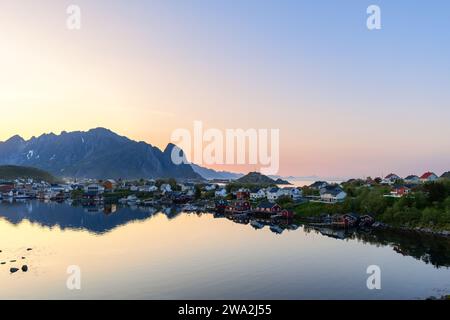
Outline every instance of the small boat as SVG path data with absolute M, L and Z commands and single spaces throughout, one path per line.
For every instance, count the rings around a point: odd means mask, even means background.
M 248 220 L 248 214 L 246 213 L 237 213 L 239 214 L 235 214 L 231 216 L 233 220 Z
M 19 200 L 23 200 L 30 199 L 30 196 L 22 192 L 18 192 L 14 195 L 14 199 Z
M 131 195 L 126 198 L 126 203 L 129 205 L 135 205 L 139 202 L 138 201 L 140 202 L 136 196 L 135 195 Z
M 251 222 L 250 220 L 250 225 L 256 229 L 260 229 L 264 228 L 265 225 L 261 223 L 256 220 L 252 220 Z
M 14 193 L 15 192 L 11 191 L 10 192 L 3 194 L 3 198 L 6 199 L 13 199 L 14 197 Z
M 198 209 L 198 207 L 194 205 L 190 204 L 186 205 L 182 208 L 183 211 L 188 212 L 196 212 Z
M 284 229 L 277 225 L 271 225 L 270 228 L 271 231 L 275 233 L 280 234 L 284 231 Z
M 288 230 L 297 230 L 299 227 L 299 225 L 295 224 L 289 224 L 287 227 Z
M 118 201 L 119 204 L 126 205 L 126 204 L 131 205 L 136 205 L 139 201 L 139 203 L 141 202 L 135 195 L 131 195 L 125 198 L 120 198 Z
M 153 206 L 157 204 L 157 202 L 152 199 L 148 199 L 143 201 L 142 200 L 141 205 L 144 206 L 149 207 Z

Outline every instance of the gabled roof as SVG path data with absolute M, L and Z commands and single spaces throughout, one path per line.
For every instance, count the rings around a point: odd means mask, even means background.
M 317 181 L 313 183 L 308 187 L 313 188 L 318 188 L 325 184 L 326 186 L 328 183 L 324 181 Z
M 393 173 L 391 173 L 385 177 L 385 179 L 398 178 L 399 176 Z
M 420 178 L 416 175 L 410 175 L 406 177 L 405 180 L 419 179 Z
M 427 179 L 431 176 L 433 175 L 437 176 L 433 173 L 431 172 L 427 172 L 423 174 L 420 178 L 421 179 Z
M 265 201 L 261 202 L 258 206 L 258 208 L 269 209 L 273 208 L 275 206 L 279 206 L 275 203 L 272 203 L 268 201 Z
M 406 190 L 410 190 L 410 188 L 406 186 L 399 186 L 395 188 L 394 187 L 394 191 Z
M 328 189 L 322 193 L 322 195 L 327 194 L 329 194 L 333 196 L 336 196 L 342 192 L 343 192 L 343 190 L 339 188 L 336 188 L 332 189 Z
M 332 185 L 328 185 L 323 188 L 320 189 L 320 195 L 329 194 L 333 196 L 336 196 L 342 192 L 343 192 L 343 189 L 337 184 L 330 184 Z
M 272 188 L 268 190 L 270 191 L 267 192 L 272 193 L 277 193 L 279 190 L 279 188 L 275 187 Z

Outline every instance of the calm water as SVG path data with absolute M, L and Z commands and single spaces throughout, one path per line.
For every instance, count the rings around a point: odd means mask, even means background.
M 0 298 L 77 299 L 81 298 L 144 299 L 286 299 L 413 299 L 450 293 L 450 242 L 446 240 L 390 233 L 338 234 L 327 236 L 319 232 L 301 227 L 295 230 L 286 230 L 280 234 L 272 232 L 268 226 L 256 231 L 251 225 L 240 224 L 209 214 L 187 214 L 169 210 L 163 213 L 148 209 L 126 208 L 104 212 L 61 204 L 29 203 L 0 204 L 0 260 L 8 263 L 0 266 Z M 368 265 L 379 265 L 382 272 L 382 290 L 369 291 L 366 286 Z M 68 265 L 79 265 L 82 274 L 80 291 L 70 291 L 66 287 Z M 9 267 L 29 265 L 29 272 L 9 274 Z M 13 264 L 9 260 L 19 260 Z

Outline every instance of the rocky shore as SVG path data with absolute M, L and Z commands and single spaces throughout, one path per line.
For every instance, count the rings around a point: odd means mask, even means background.
M 18 266 L 18 260 L 25 260 L 26 258 L 25 256 L 21 256 L 21 259 L 13 259 L 9 260 L 9 265 L 10 264 L 12 264 L 12 265 L 9 269 L 10 274 L 13 274 L 19 271 L 20 270 L 23 272 L 28 272 L 29 268 L 28 265 L 24 264 L 19 268 L 20 264 Z M 1 261 L 0 259 L 0 265 L 7 265 L 8 263 L 7 261 Z M 32 248 L 27 248 L 26 251 L 28 251 L 28 252 L 32 250 Z M 0 249 L 0 254 L 3 253 L 5 253 L 1 250 Z
M 448 230 L 435 230 L 431 228 L 420 227 L 400 226 L 394 226 L 387 224 L 379 222 L 375 222 L 372 226 L 373 228 L 380 229 L 388 229 L 404 231 L 413 232 L 425 233 L 431 235 L 443 237 L 450 237 L 450 231 Z

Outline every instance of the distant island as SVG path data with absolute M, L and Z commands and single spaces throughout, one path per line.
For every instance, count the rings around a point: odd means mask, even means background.
M 4 180 L 27 179 L 32 179 L 38 181 L 44 181 L 50 183 L 54 183 L 58 181 L 58 179 L 46 171 L 31 167 L 18 166 L 10 165 L 0 166 L 0 180 Z
M 285 180 L 279 178 L 279 179 L 275 180 L 269 177 L 257 172 L 250 172 L 250 173 L 236 180 L 237 183 L 246 184 L 268 185 L 289 185 L 292 184 Z

